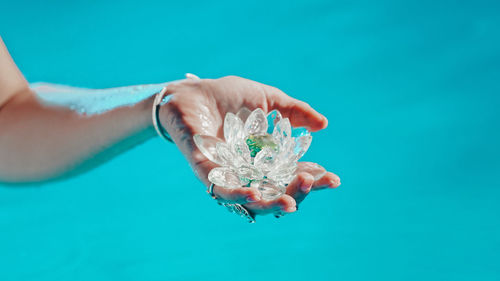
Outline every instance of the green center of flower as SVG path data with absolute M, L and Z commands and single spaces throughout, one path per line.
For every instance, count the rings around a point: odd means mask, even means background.
M 272 135 L 268 134 L 264 134 L 266 135 L 250 135 L 246 140 L 246 144 L 248 145 L 250 152 L 251 157 L 255 157 L 257 153 L 261 151 L 263 148 L 268 147 L 275 151 L 278 149 L 278 145 L 274 142 Z

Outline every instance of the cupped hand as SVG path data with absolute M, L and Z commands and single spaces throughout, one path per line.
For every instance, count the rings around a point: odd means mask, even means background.
M 288 117 L 293 127 L 304 127 L 313 132 L 326 128 L 328 122 L 326 118 L 304 102 L 290 97 L 277 88 L 239 77 L 231 76 L 215 79 L 199 79 L 194 76 L 188 76 L 188 79 L 168 85 L 167 95 L 172 95 L 171 100 L 160 110 L 161 122 L 190 164 L 197 177 L 208 187 L 208 173 L 218 165 L 206 158 L 193 142 L 193 136 L 197 134 L 213 136 L 223 140 L 223 123 L 226 113 L 230 112 L 234 113 L 245 107 L 251 110 L 262 108 L 266 113 L 275 109 L 280 111 L 284 117 Z M 287 187 L 286 193 L 274 200 L 263 200 L 258 190 L 251 187 L 243 187 L 230 189 L 214 185 L 213 191 L 218 200 L 228 203 L 236 203 L 243 204 L 254 215 L 289 213 L 297 210 L 297 204 L 303 200 L 311 190 L 339 187 L 340 183 L 339 177 L 333 173 L 325 171 L 321 166 L 307 162 L 299 162 L 295 178 Z

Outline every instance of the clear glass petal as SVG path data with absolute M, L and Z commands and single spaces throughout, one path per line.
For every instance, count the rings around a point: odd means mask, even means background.
M 272 169 L 273 164 L 274 166 L 275 160 L 275 155 L 274 151 L 270 148 L 268 147 L 264 147 L 261 151 L 257 153 L 254 159 L 254 166 L 261 170 L 265 173 Z
M 272 169 L 267 175 L 268 178 L 284 186 L 290 183 L 294 176 L 295 176 L 295 172 L 297 168 L 297 166 L 296 162 L 292 162 L 290 163 L 284 163 Z
M 252 112 L 248 118 L 245 123 L 245 131 L 247 136 L 250 135 L 262 135 L 266 133 L 267 129 L 267 121 L 266 116 L 264 112 L 261 108 L 257 108 Z
M 218 155 L 216 147 L 217 143 L 221 143 L 224 142 L 220 139 L 212 136 L 195 134 L 193 137 L 194 142 L 198 148 L 203 154 L 206 157 L 211 161 L 220 165 L 223 165 L 223 162 Z
M 268 175 L 268 177 L 280 177 L 284 175 L 294 175 L 295 172 L 297 168 L 297 164 L 296 162 L 293 162 L 289 163 L 283 163 L 273 168 Z
M 227 113 L 225 117 L 224 124 L 224 136 L 227 143 L 232 143 L 236 141 L 237 140 L 245 138 L 243 128 L 244 125 L 240 118 L 235 115 L 236 114 L 231 113 Z
M 300 159 L 307 151 L 310 145 L 312 140 L 312 136 L 302 136 L 295 139 L 295 141 L 294 153 L 297 157 L 296 160 Z
M 263 179 L 264 175 L 263 175 L 262 171 L 261 171 L 253 166 L 249 165 L 247 166 L 242 166 L 236 169 L 236 171 L 239 177 L 239 180 L 244 184 L 248 184 L 252 182 L 252 181 L 259 180 Z
M 268 112 L 267 119 L 268 127 L 267 132 L 268 134 L 272 134 L 276 125 L 282 118 L 282 117 L 281 113 L 277 110 L 274 110 L 269 113 Z
M 282 174 L 274 177 L 270 177 L 268 178 L 276 182 L 278 185 L 283 186 L 287 186 L 293 179 L 295 175 L 286 174 Z
M 236 172 L 233 170 L 227 167 L 219 167 L 212 169 L 209 173 L 208 178 L 210 181 L 216 185 L 227 188 L 237 188 L 242 186 L 242 185 Z
M 311 134 L 312 133 L 305 128 L 303 127 L 298 127 L 296 128 L 292 128 L 292 131 L 291 136 L 296 138 L 302 136 L 310 136 Z
M 237 167 L 239 163 L 238 162 L 229 148 L 227 144 L 221 142 L 216 144 L 216 149 L 218 157 L 222 160 L 223 165 L 228 166 L 232 166 Z
M 295 174 L 301 173 L 302 172 L 306 172 L 310 174 L 314 177 L 315 181 L 321 178 L 327 173 L 326 169 L 319 165 L 319 164 L 311 162 L 298 162 L 297 168 L 295 172 Z
M 242 140 L 238 140 L 233 143 L 233 151 L 236 156 L 240 158 L 240 161 L 245 163 L 246 164 L 251 164 L 251 157 L 249 148 L 247 144 Z
M 290 122 L 288 118 L 284 118 L 279 121 L 276 125 L 273 132 L 273 136 L 279 143 L 284 144 L 291 136 L 291 126 Z
M 243 106 L 236 114 L 236 116 L 239 117 L 242 122 L 246 122 L 247 118 L 250 116 L 251 112 L 248 108 L 244 107 Z
M 296 156 L 294 153 L 294 149 L 296 145 L 295 140 L 292 138 L 286 138 L 279 148 L 279 153 L 277 161 L 279 163 L 290 163 L 295 161 L 296 160 Z
M 286 188 L 283 186 L 281 186 L 277 183 L 270 180 L 263 180 L 261 181 L 256 181 L 252 182 L 251 186 L 257 188 L 260 192 L 264 200 L 273 200 L 278 198 L 285 193 Z

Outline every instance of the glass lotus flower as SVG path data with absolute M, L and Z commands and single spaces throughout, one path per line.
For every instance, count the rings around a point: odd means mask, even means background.
M 214 184 L 225 188 L 256 187 L 261 193 L 264 200 L 272 200 L 282 195 L 295 175 L 298 166 L 297 162 L 306 152 L 311 144 L 312 138 L 310 132 L 303 128 L 292 128 L 288 118 L 283 118 L 279 111 L 275 110 L 266 115 L 262 109 L 258 108 L 251 112 L 246 107 L 236 114 L 226 113 L 223 130 L 225 141 L 215 137 L 206 135 L 194 135 L 194 142 L 203 154 L 211 161 L 221 166 L 210 170 L 208 178 Z M 302 166 L 302 170 L 323 172 L 324 168 L 312 162 Z

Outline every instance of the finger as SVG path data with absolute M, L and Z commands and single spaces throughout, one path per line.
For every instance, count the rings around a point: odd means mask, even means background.
M 248 187 L 234 188 L 225 188 L 217 185 L 213 187 L 213 192 L 219 201 L 233 203 L 244 204 L 261 200 L 261 195 L 257 188 Z
M 307 103 L 296 99 L 289 96 L 277 88 L 265 85 L 264 88 L 266 92 L 268 101 L 269 108 L 268 111 L 275 109 L 279 110 L 285 117 L 289 118 L 292 126 L 297 127 L 305 127 L 312 131 L 317 131 L 326 128 L 328 124 L 327 118 L 315 110 Z
M 310 191 L 314 182 L 314 178 L 311 174 L 303 172 L 302 172 L 298 174 L 297 175 L 287 187 L 286 194 L 290 195 L 291 196 L 295 199 L 296 203 L 299 203 L 304 200 L 307 195 Z
M 274 200 L 263 200 L 253 203 L 245 204 L 245 207 L 251 210 L 253 213 L 261 215 L 270 213 L 274 213 L 282 211 L 282 212 L 291 213 L 296 211 L 296 201 L 290 196 L 285 194 Z
M 327 173 L 326 169 L 319 165 L 319 164 L 312 162 L 298 162 L 297 165 L 296 173 L 305 172 L 310 174 L 315 178 L 313 179 L 317 180 L 321 178 Z
M 327 172 L 324 176 L 314 182 L 313 185 L 312 190 L 318 190 L 328 188 L 337 188 L 341 184 L 339 176 L 331 172 Z

